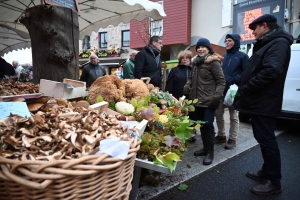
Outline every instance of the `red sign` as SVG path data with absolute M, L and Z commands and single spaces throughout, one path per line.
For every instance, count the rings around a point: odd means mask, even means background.
M 242 41 L 255 40 L 255 38 L 252 34 L 252 30 L 248 28 L 250 23 L 257 18 L 263 15 L 262 8 L 256 8 L 258 9 L 248 10 L 250 11 L 245 11 L 243 21 L 244 33 L 240 34 L 241 38 Z

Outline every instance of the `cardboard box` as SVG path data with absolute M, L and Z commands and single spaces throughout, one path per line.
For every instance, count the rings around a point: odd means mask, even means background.
M 43 94 L 43 96 L 55 97 L 56 98 L 71 99 L 76 98 L 83 97 L 88 95 L 88 91 L 86 91 L 86 83 L 84 82 L 79 81 L 70 79 L 64 79 L 63 82 L 58 82 L 44 79 L 40 79 L 40 90 L 39 92 Z

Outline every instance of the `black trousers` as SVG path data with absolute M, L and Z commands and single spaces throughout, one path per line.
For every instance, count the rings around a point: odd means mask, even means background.
M 270 117 L 258 115 L 251 115 L 251 119 L 253 132 L 255 138 L 259 144 L 261 149 L 262 156 L 264 161 L 262 168 L 262 170 L 267 176 L 268 180 L 269 180 L 275 185 L 280 185 L 281 175 L 281 159 L 280 152 L 274 131 L 275 131 L 276 122 L 276 118 L 274 117 Z
M 210 108 L 204 107 L 195 107 L 195 111 L 189 113 L 189 118 L 193 120 L 197 120 L 206 121 L 206 123 L 205 124 L 201 126 L 200 130 L 204 129 L 205 130 L 214 131 L 214 126 L 213 124 L 215 116 L 215 110 Z

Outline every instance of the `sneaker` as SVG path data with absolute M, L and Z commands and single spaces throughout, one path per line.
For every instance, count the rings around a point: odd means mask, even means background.
M 226 136 L 222 136 L 218 135 L 215 137 L 215 142 L 216 144 L 221 143 L 226 143 Z
M 231 149 L 235 148 L 236 144 L 236 140 L 229 139 L 225 146 L 225 149 Z

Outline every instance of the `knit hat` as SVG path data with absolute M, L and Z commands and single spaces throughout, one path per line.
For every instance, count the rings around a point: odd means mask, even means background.
M 205 38 L 200 38 L 196 44 L 196 52 L 197 50 L 200 46 L 204 46 L 208 48 L 210 53 L 214 53 L 213 49 L 212 48 L 209 40 Z
M 265 22 L 273 23 L 277 23 L 277 19 L 274 15 L 268 14 L 264 14 L 266 15 L 263 15 L 259 17 L 253 21 L 249 24 L 249 29 L 254 30 L 257 24 Z

